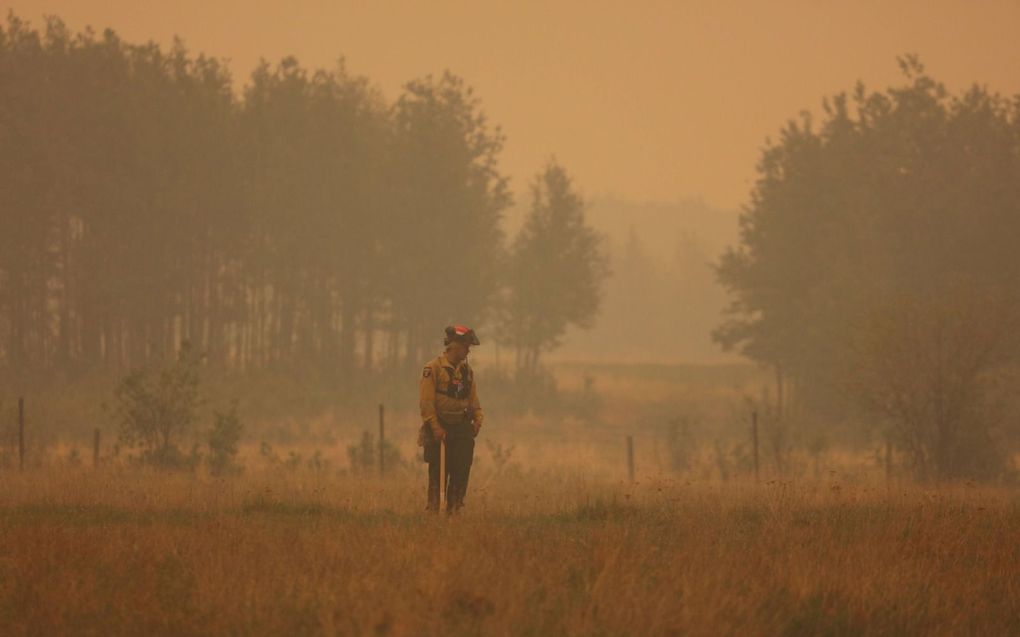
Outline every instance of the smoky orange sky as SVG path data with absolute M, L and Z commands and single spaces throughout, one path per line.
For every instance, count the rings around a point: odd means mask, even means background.
M 167 44 L 178 34 L 192 50 L 228 59 L 236 81 L 242 84 L 261 56 L 271 61 L 293 54 L 307 67 L 327 67 L 343 56 L 352 72 L 369 76 L 391 99 L 408 79 L 449 68 L 476 88 L 492 121 L 501 125 L 508 138 L 501 164 L 520 195 L 531 177 L 552 154 L 568 168 L 585 194 L 666 201 L 699 196 L 715 206 L 732 208 L 746 201 L 760 147 L 785 121 L 805 108 L 816 109 L 823 95 L 850 89 L 858 79 L 877 89 L 898 81 L 897 54 L 917 53 L 932 74 L 955 91 L 976 82 L 1008 95 L 1020 92 L 1020 0 L 831 2 L 795 0 L 765 2 L 683 1 L 600 2 L 596 0 L 491 2 L 450 0 L 349 2 L 314 0 L 271 2 L 224 0 L 4 0 L 0 5 L 39 26 L 43 15 L 60 15 L 72 29 L 111 27 L 130 42 L 152 40 Z

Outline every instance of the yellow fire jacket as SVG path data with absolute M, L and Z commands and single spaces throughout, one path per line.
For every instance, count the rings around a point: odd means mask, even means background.
M 473 372 L 465 360 L 455 367 L 448 359 L 444 353 L 427 363 L 424 368 L 420 381 L 420 407 L 423 424 L 435 430 L 437 423 L 455 424 L 464 422 L 465 417 L 470 418 L 476 429 L 480 427 L 484 418 L 478 397 L 477 386 Z

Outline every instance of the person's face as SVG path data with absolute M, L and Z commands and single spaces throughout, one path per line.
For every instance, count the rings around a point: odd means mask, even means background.
M 471 345 L 469 344 L 458 341 L 452 341 L 450 351 L 457 360 L 462 360 L 466 359 L 470 351 Z

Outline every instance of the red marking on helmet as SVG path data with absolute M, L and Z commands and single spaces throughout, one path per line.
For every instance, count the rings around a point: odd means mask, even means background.
M 462 336 L 468 333 L 470 330 L 469 328 L 461 325 L 457 325 L 454 329 L 455 329 L 455 333 Z

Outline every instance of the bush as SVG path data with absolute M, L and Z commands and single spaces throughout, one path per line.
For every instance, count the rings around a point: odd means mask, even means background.
M 902 451 L 919 480 L 997 479 L 1010 471 L 1005 426 L 1020 349 L 1020 302 L 998 290 L 960 283 L 940 289 L 938 294 L 899 296 L 876 304 L 869 320 L 859 328 L 850 375 L 857 398 L 865 409 L 889 422 L 893 444 Z
M 378 470 L 379 448 L 372 434 L 365 430 L 360 443 L 348 446 L 348 455 L 352 473 L 366 473 L 374 469 Z M 397 448 L 387 440 L 382 440 L 385 468 L 392 469 L 405 464 Z
M 192 427 L 196 418 L 199 385 L 198 362 L 188 346 L 184 343 L 175 362 L 160 369 L 144 369 L 132 371 L 115 390 L 120 423 L 119 442 L 129 447 L 140 447 L 142 462 L 166 468 L 178 468 L 188 465 L 190 461 L 177 446 L 179 441 Z
M 210 471 L 216 475 L 239 472 L 241 468 L 235 461 L 244 427 L 237 413 L 237 403 L 236 399 L 226 413 L 215 412 L 213 425 L 208 434 L 207 442 L 210 454 L 207 460 Z

